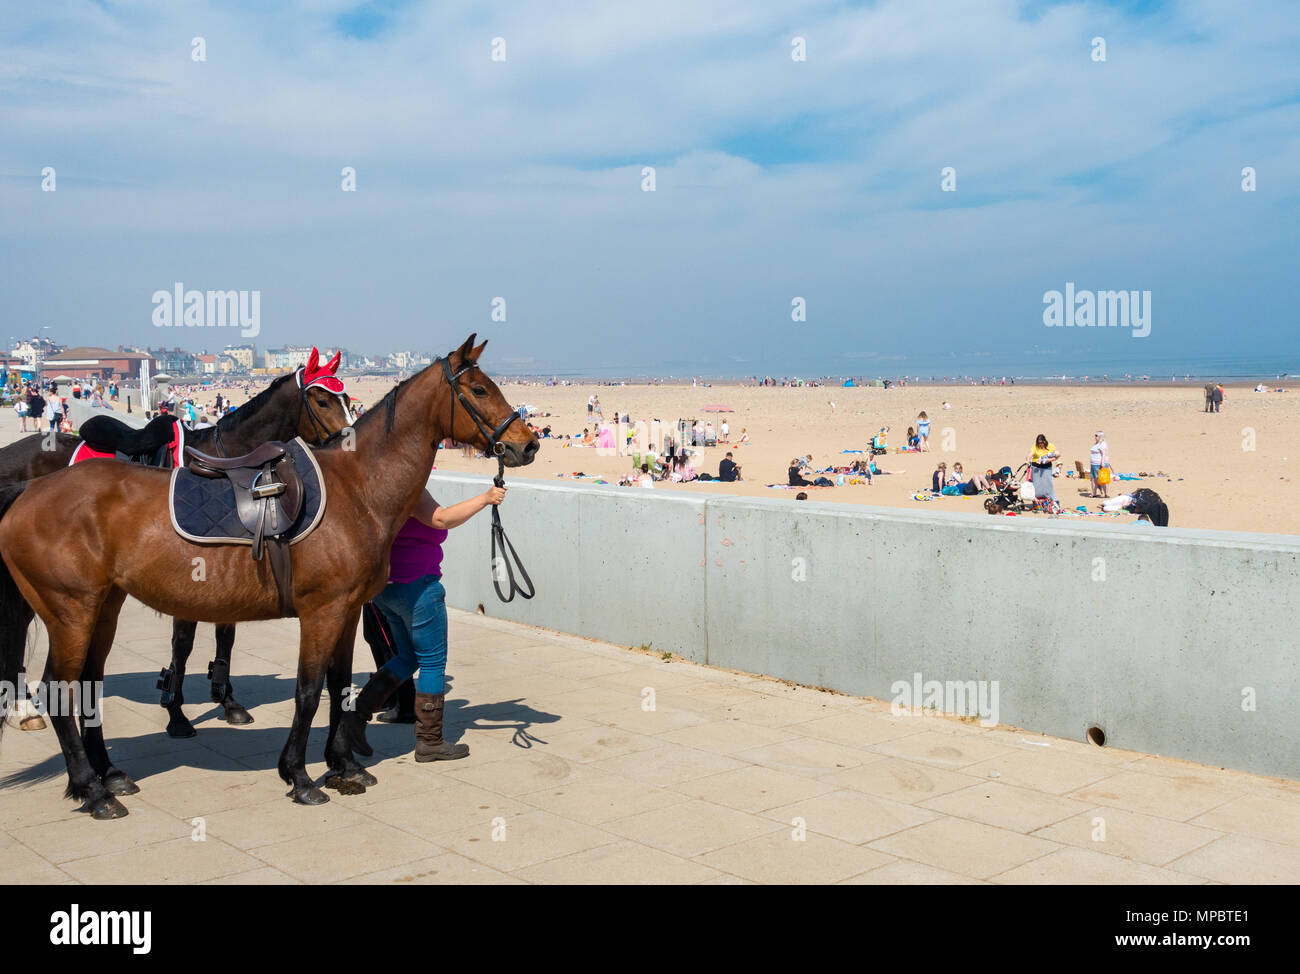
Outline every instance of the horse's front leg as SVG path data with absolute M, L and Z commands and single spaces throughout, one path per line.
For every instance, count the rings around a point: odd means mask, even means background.
M 243 725 L 252 723 L 253 719 L 245 707 L 234 699 L 233 683 L 230 678 L 230 664 L 235 634 L 235 626 L 231 624 L 219 624 L 215 626 L 216 638 L 216 657 L 209 667 L 209 676 L 211 680 L 211 699 L 223 707 L 225 720 L 232 725 Z
M 346 736 L 338 733 L 345 707 L 350 705 L 346 692 L 351 682 L 353 645 L 358 616 L 352 616 L 344 627 L 343 634 L 330 661 L 326 676 L 330 697 L 330 729 L 325 748 L 325 755 L 330 771 L 323 782 L 324 787 L 337 790 L 342 794 L 361 794 L 370 786 L 377 784 L 377 779 L 355 760 Z
M 311 614 L 305 611 L 300 626 L 300 650 L 295 695 L 295 713 L 289 736 L 278 763 L 279 775 L 291 788 L 289 795 L 297 804 L 318 805 L 329 801 L 328 796 L 314 785 L 306 770 L 306 746 L 327 671 L 336 648 L 344 619 L 335 615 L 333 621 L 322 618 L 322 612 Z

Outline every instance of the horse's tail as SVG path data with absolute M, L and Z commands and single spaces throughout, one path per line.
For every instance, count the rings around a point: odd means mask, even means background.
M 0 558 L 0 734 L 3 730 L 6 716 L 18 702 L 17 680 L 24 663 L 27 629 L 30 618 L 30 611 L 6 564 Z M 27 482 L 0 487 L 0 518 L 4 517 L 11 505 L 26 490 Z

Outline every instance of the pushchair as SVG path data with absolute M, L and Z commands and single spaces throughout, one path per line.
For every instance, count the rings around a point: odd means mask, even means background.
M 1024 463 L 1014 473 L 1008 465 L 988 478 L 994 489 L 994 494 L 985 500 L 985 509 L 991 516 L 1009 512 L 1021 513 L 1037 509 L 1035 493 L 1032 482 L 1028 477 L 1029 463 Z
M 887 439 L 888 427 L 882 427 L 878 433 L 873 438 L 871 444 L 871 456 L 886 455 L 888 452 Z

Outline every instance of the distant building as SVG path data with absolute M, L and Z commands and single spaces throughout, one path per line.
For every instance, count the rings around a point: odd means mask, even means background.
M 390 354 L 387 358 L 389 367 L 401 370 L 414 371 L 423 368 L 432 363 L 432 358 L 426 353 L 410 351 L 397 351 Z
M 234 371 L 251 371 L 255 366 L 255 345 L 228 345 L 223 353 L 238 365 Z
M 265 368 L 270 372 L 285 372 L 306 365 L 310 357 L 312 350 L 312 346 L 287 346 L 283 348 L 267 350 L 265 356 Z
M 21 359 L 24 364 L 30 368 L 34 368 L 39 360 L 62 351 L 63 347 L 47 338 L 32 338 L 17 344 L 10 352 L 11 357 Z
M 91 378 L 104 380 L 117 379 L 132 379 L 138 377 L 141 360 L 149 360 L 151 374 L 159 371 L 152 355 L 119 350 L 115 352 L 103 348 L 82 346 L 70 349 L 46 357 L 41 364 L 41 375 L 46 376 L 65 374 L 74 378 Z
M 177 347 L 172 349 L 151 349 L 147 350 L 157 364 L 158 371 L 178 376 L 197 375 L 201 370 L 197 355 Z

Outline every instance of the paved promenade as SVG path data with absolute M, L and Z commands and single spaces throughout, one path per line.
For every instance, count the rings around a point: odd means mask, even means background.
M 470 744 L 470 758 L 420 766 L 411 760 L 412 728 L 372 724 L 374 789 L 312 809 L 291 804 L 274 769 L 290 719 L 298 624 L 289 620 L 240 626 L 234 657 L 234 685 L 257 722 L 234 728 L 216 719 L 203 677 L 212 649 L 212 627 L 202 626 L 186 688 L 199 736 L 186 742 L 167 739 L 154 683 L 169 654 L 169 621 L 129 600 L 110 661 L 104 721 L 114 760 L 141 784 L 124 820 L 95 823 L 62 798 L 65 768 L 52 729 L 30 734 L 8 728 L 0 745 L 0 847 L 7 883 L 903 883 L 1300 883 L 1300 784 L 937 717 L 891 715 L 886 704 L 796 687 L 452 611 L 448 736 Z M 324 705 L 309 747 L 310 772 L 323 775 Z M 358 641 L 359 683 L 368 651 Z

